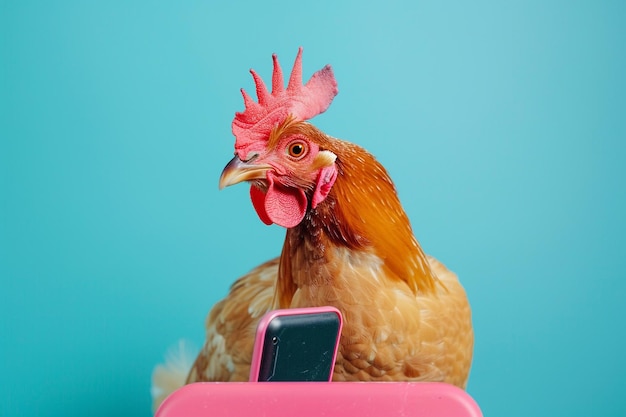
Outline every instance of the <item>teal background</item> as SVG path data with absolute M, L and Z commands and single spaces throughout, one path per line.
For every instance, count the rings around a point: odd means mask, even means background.
M 243 108 L 239 87 L 253 91 L 249 67 L 269 78 L 272 52 L 278 53 L 285 69 L 290 68 L 299 45 L 303 45 L 305 78 L 327 63 L 333 64 L 340 92 L 330 109 L 313 122 L 329 134 L 356 142 L 374 153 L 391 173 L 424 251 L 436 256 L 460 275 L 472 302 L 476 335 L 475 356 L 468 390 L 488 416 L 626 416 L 624 315 L 626 134 L 626 3 L 622 1 L 532 1 L 240 2 L 50 2 L 0 1 L 0 372 L 0 416 L 150 416 L 149 383 L 152 368 L 180 337 L 202 344 L 204 316 L 237 277 L 280 251 L 284 229 L 264 226 L 251 208 L 246 185 L 217 191 L 218 176 L 234 151 L 230 125 L 234 112 Z

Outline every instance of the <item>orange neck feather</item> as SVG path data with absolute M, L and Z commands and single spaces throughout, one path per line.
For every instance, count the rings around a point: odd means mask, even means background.
M 281 258 L 277 297 L 278 305 L 285 307 L 289 304 L 297 285 L 290 279 L 291 255 L 296 253 L 297 246 L 307 245 L 312 254 L 302 261 L 316 262 L 329 245 L 342 246 L 352 250 L 370 251 L 382 260 L 386 276 L 404 281 L 414 293 L 428 293 L 434 291 L 437 280 L 430 268 L 425 255 L 414 237 L 409 220 L 400 203 L 393 183 L 382 165 L 369 153 L 356 145 L 326 136 L 311 125 L 304 124 L 299 127 L 307 131 L 307 136 L 313 137 L 321 148 L 337 154 L 338 177 L 328 197 L 315 209 L 310 209 L 302 223 L 295 228 L 288 230 Z

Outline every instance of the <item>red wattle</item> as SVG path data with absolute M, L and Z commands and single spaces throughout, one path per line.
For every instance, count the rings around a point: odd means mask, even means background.
M 303 219 L 306 212 L 308 202 L 305 193 L 301 189 L 285 187 L 275 182 L 271 175 L 268 174 L 267 178 L 268 182 L 268 189 L 265 193 L 260 189 L 251 185 L 250 193 L 252 202 L 255 209 L 261 220 L 268 225 L 274 223 L 286 228 L 292 228 L 299 224 Z
M 296 226 L 301 222 L 305 215 L 307 207 L 307 199 L 304 191 L 298 188 L 291 188 L 283 187 L 277 184 L 273 184 L 269 188 L 266 194 L 265 205 L 265 209 L 272 222 L 286 228 L 291 228 Z
M 267 225 L 271 225 L 273 223 L 267 213 L 265 209 L 265 202 L 266 194 L 256 186 L 251 186 L 250 190 L 250 194 L 253 205 L 256 211 L 262 222 Z

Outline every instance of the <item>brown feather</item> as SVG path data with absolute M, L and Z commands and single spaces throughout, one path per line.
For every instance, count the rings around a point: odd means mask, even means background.
M 414 237 L 410 223 L 398 199 L 395 188 L 385 169 L 366 151 L 355 145 L 329 137 L 308 123 L 288 120 L 271 133 L 270 146 L 286 135 L 303 135 L 337 156 L 338 177 L 327 198 L 314 209 L 309 207 L 304 219 L 298 226 L 288 230 L 280 258 L 262 265 L 237 281 L 226 298 L 214 307 L 207 320 L 207 340 L 189 376 L 188 381 L 224 380 L 247 380 L 255 329 L 261 315 L 270 309 L 331 305 L 339 308 L 345 318 L 333 380 L 337 381 L 404 380 L 444 381 L 462 387 L 466 385 L 472 359 L 473 337 L 470 308 L 464 291 L 456 276 L 438 261 L 425 255 Z

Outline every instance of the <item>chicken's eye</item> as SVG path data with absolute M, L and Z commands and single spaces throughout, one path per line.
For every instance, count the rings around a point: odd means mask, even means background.
M 304 157 L 304 156 L 307 152 L 307 147 L 305 143 L 300 141 L 297 141 L 290 143 L 287 148 L 287 151 L 290 156 L 298 159 Z

